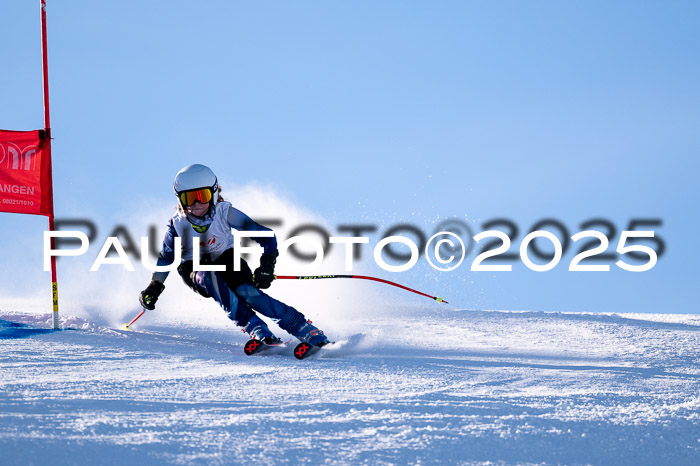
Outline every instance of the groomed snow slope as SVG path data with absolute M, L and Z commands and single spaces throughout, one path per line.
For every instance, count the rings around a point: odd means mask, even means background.
M 148 313 L 140 323 L 147 331 L 128 332 L 104 327 L 79 318 L 66 318 L 63 332 L 45 331 L 49 317 L 0 311 L 0 450 L 3 464 L 91 464 L 374 463 L 487 463 L 700 464 L 700 315 L 617 315 L 437 310 L 433 307 L 421 309 L 398 309 L 390 315 L 367 319 L 364 332 L 340 335 L 340 348 L 322 351 L 315 360 L 296 361 L 290 353 L 246 357 L 241 350 L 246 337 L 233 327 L 226 329 L 187 325 L 148 327 Z

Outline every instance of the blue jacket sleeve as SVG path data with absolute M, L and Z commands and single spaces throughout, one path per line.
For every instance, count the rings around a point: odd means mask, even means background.
M 259 224 L 253 220 L 243 212 L 231 206 L 228 211 L 227 219 L 230 226 L 240 231 L 272 231 L 271 229 Z M 264 250 L 264 254 L 278 255 L 276 236 L 270 237 L 252 237 L 256 242 L 262 246 Z
M 157 266 L 170 265 L 174 260 L 174 238 L 178 236 L 173 224 L 173 220 L 171 219 L 164 237 L 163 244 L 156 263 Z M 154 272 L 151 279 L 163 283 L 170 273 L 166 271 L 164 272 Z

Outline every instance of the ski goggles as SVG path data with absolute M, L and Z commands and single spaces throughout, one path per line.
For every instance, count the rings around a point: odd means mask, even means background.
M 213 196 L 213 192 L 211 188 L 202 188 L 194 190 L 186 191 L 178 193 L 178 196 L 183 206 L 187 207 L 193 205 L 197 200 L 201 203 L 206 204 L 212 200 Z

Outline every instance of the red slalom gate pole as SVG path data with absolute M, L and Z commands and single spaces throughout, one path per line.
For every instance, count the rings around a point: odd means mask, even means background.
M 433 296 L 399 284 L 397 283 L 379 278 L 359 275 L 318 275 L 314 276 L 275 276 L 276 279 L 297 279 L 301 280 L 318 279 L 349 278 L 347 279 L 361 279 L 375 281 L 387 284 L 412 292 L 432 299 L 440 303 L 448 304 L 447 301 L 440 297 Z
M 46 156 L 49 161 L 49 177 L 48 182 L 49 202 L 50 208 L 48 218 L 48 224 L 49 231 L 54 231 L 55 227 L 54 218 L 54 207 L 52 174 L 51 159 L 51 129 L 49 103 L 48 59 L 47 46 L 46 7 L 46 0 L 40 0 L 41 25 L 42 63 L 43 96 L 44 112 L 44 126 L 46 138 L 45 145 Z M 53 329 L 59 329 L 59 315 L 56 258 L 52 254 L 51 259 L 51 270 L 53 313 Z M 55 239 L 51 237 L 50 242 L 51 249 L 55 249 Z

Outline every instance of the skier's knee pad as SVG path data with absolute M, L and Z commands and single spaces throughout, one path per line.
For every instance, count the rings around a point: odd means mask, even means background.
M 293 308 L 289 307 L 286 311 L 282 317 L 278 322 L 279 327 L 291 334 L 294 335 L 299 329 L 306 321 L 305 316 Z
M 193 261 L 185 261 L 178 266 L 177 270 L 179 274 L 187 286 L 191 288 L 191 289 L 204 297 L 209 298 L 210 296 L 205 289 L 202 283 L 201 276 L 198 280 L 197 272 L 193 271 Z
M 206 298 L 212 297 L 206 290 L 203 284 L 202 273 L 193 271 L 191 274 L 191 279 L 194 285 L 193 289 L 202 296 Z

